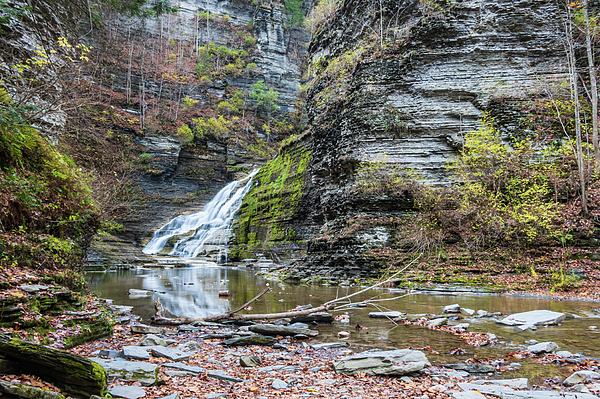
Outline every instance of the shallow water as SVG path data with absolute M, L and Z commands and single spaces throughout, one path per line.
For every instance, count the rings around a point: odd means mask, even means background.
M 457 362 L 466 358 L 500 358 L 514 350 L 508 344 L 536 340 L 540 342 L 555 341 L 561 349 L 576 353 L 583 352 L 585 356 L 600 358 L 600 333 L 589 330 L 590 325 L 600 326 L 600 304 L 580 301 L 561 301 L 542 298 L 518 297 L 482 294 L 439 295 L 413 293 L 408 295 L 393 293 L 386 289 L 370 291 L 353 298 L 353 302 L 375 297 L 387 298 L 404 296 L 395 300 L 381 303 L 385 308 L 377 309 L 373 307 L 346 310 L 350 317 L 350 324 L 318 325 L 320 341 L 337 341 L 337 332 L 344 330 L 353 331 L 349 343 L 364 347 L 391 348 L 430 347 L 440 354 L 427 353 L 432 362 L 440 361 Z M 226 311 L 241 306 L 259 293 L 268 285 L 274 289 L 253 304 L 250 313 L 268 313 L 285 311 L 300 305 L 312 304 L 316 306 L 332 299 L 356 292 L 359 288 L 289 285 L 256 276 L 256 270 L 242 267 L 225 267 L 214 264 L 199 262 L 185 267 L 152 269 L 148 268 L 104 273 L 88 273 L 87 278 L 92 290 L 102 297 L 114 300 L 115 304 L 134 306 L 133 312 L 147 321 L 154 313 L 153 301 L 158 295 L 168 315 L 197 318 Z M 427 313 L 440 314 L 444 306 L 457 303 L 463 308 L 508 314 L 540 309 L 572 313 L 583 317 L 565 320 L 560 326 L 540 327 L 537 331 L 516 332 L 514 328 L 498 325 L 492 320 L 483 318 L 466 320 L 471 324 L 470 331 L 495 333 L 504 343 L 490 347 L 471 348 L 458 338 L 447 333 L 429 330 L 418 326 L 396 326 L 388 320 L 368 318 L 368 312 L 391 310 L 414 314 Z M 549 377 L 555 375 L 552 366 L 544 366 L 545 373 L 540 374 L 540 366 L 523 361 L 524 367 L 506 376 L 521 376 L 528 375 Z M 143 297 L 127 295 L 130 288 L 158 291 L 153 296 Z M 449 349 L 460 347 L 468 351 L 466 355 L 456 358 L 448 354 Z M 218 297 L 218 291 L 230 290 L 232 295 L 226 298 Z M 369 327 L 360 331 L 355 330 L 356 324 Z

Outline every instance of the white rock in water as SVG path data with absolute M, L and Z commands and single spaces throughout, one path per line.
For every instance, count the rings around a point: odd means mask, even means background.
M 538 354 L 539 353 L 549 353 L 559 348 L 557 344 L 553 342 L 542 342 L 544 343 L 540 343 L 533 345 L 527 347 L 527 348 L 530 352 Z
M 460 310 L 469 316 L 473 316 L 475 313 L 475 311 L 473 309 L 463 308 Z
M 546 325 L 557 324 L 564 320 L 567 316 L 563 313 L 555 312 L 547 310 L 535 310 L 532 311 L 514 314 L 497 321 L 497 323 L 512 326 L 518 326 L 518 330 L 525 330 L 533 327 L 537 325 Z
M 563 385 L 568 386 L 575 385 L 583 382 L 589 380 L 600 379 L 600 373 L 595 372 L 588 370 L 582 370 L 574 373 L 563 381 Z
M 449 305 L 444 307 L 443 312 L 444 313 L 460 313 L 461 309 L 460 305 L 458 304 L 452 304 L 454 305 Z

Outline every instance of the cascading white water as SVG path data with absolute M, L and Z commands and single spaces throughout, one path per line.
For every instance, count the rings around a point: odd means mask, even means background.
M 252 179 L 259 169 L 255 169 L 244 179 L 232 182 L 226 186 L 205 206 L 203 210 L 189 215 L 182 215 L 175 218 L 155 232 L 152 238 L 142 251 L 147 254 L 156 254 L 160 252 L 171 238 L 177 236 L 182 236 L 174 246 L 169 255 L 190 258 L 196 257 L 210 246 L 218 250 L 217 262 L 221 262 L 225 253 L 225 264 L 227 260 L 226 245 L 235 214 L 241 205 L 243 197 L 251 189 Z

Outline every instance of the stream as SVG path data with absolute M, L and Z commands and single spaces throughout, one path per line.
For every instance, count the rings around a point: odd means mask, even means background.
M 384 303 L 387 309 L 365 308 L 354 308 L 347 311 L 351 321 L 347 324 L 338 322 L 315 326 L 320 335 L 314 340 L 325 342 L 338 341 L 337 333 L 344 330 L 353 331 L 348 341 L 353 347 L 386 349 L 413 347 L 430 347 L 439 354 L 428 352 L 427 356 L 433 362 L 457 362 L 469 358 L 501 358 L 508 353 L 519 349 L 510 344 L 523 344 L 529 340 L 556 342 L 562 350 L 583 354 L 588 357 L 600 358 L 600 334 L 588 327 L 600 325 L 600 304 L 580 301 L 561 301 L 544 298 L 465 293 L 459 294 L 399 293 L 389 289 L 376 289 L 353 298 L 354 302 L 376 297 L 404 297 Z M 181 268 L 181 258 L 161 258 L 162 268 L 139 267 L 135 269 L 101 273 L 88 273 L 87 279 L 91 289 L 101 297 L 114 300 L 115 304 L 133 306 L 133 310 L 145 323 L 154 313 L 153 299 L 159 296 L 167 315 L 197 318 L 226 311 L 244 304 L 269 285 L 274 289 L 252 305 L 251 313 L 281 312 L 303 305 L 311 304 L 315 306 L 327 301 L 359 290 L 359 288 L 291 285 L 269 280 L 257 274 L 256 268 L 223 266 L 204 261 L 194 261 Z M 443 307 L 455 303 L 464 308 L 509 314 L 539 309 L 570 313 L 576 316 L 556 326 L 540 327 L 534 331 L 517 332 L 513 327 L 503 326 L 488 318 L 468 318 L 469 331 L 495 333 L 501 343 L 490 347 L 470 347 L 459 338 L 450 334 L 417 326 L 393 325 L 389 320 L 369 318 L 369 312 L 391 310 L 414 314 L 430 313 L 441 314 Z M 562 374 L 556 365 L 542 365 L 523 359 L 522 366 L 514 371 L 504 373 L 504 378 L 527 377 L 534 381 Z M 459 346 L 468 352 L 462 356 L 452 356 L 447 352 Z M 129 289 L 152 290 L 150 295 L 129 295 Z M 219 297 L 218 292 L 225 290 L 231 290 L 230 297 Z M 369 328 L 364 330 L 355 331 L 356 324 Z M 177 268 L 168 261 L 177 262 Z

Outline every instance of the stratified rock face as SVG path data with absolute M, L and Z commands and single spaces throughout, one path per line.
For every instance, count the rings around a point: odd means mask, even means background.
M 210 20 L 207 28 L 204 21 L 199 21 L 198 12 L 207 13 L 213 16 L 225 16 L 233 27 L 244 27 L 252 22 L 257 38 L 257 57 L 253 60 L 261 71 L 251 79 L 244 77 L 231 77 L 226 80 L 228 85 L 239 87 L 247 91 L 258 80 L 264 80 L 268 87 L 278 91 L 278 103 L 282 112 L 293 112 L 300 85 L 300 54 L 295 57 L 291 55 L 305 50 L 296 48 L 292 49 L 289 38 L 290 32 L 285 32 L 286 19 L 283 2 L 272 2 L 268 5 L 256 7 L 252 1 L 238 0 L 183 0 L 177 2 L 179 13 L 147 21 L 147 28 L 153 35 L 160 35 L 165 27 L 176 26 L 176 30 L 171 35 L 174 39 L 186 41 L 194 40 L 194 31 L 198 30 L 198 45 L 214 42 L 218 46 L 227 45 L 235 34 L 229 27 Z M 216 83 L 212 89 L 214 94 L 225 90 Z M 190 97 L 203 99 L 202 93 L 193 93 Z M 300 41 L 307 42 L 310 38 L 304 36 Z M 154 88 L 158 91 L 160 85 L 155 83 Z M 303 36 L 298 30 L 297 34 Z
M 414 0 L 384 1 L 382 11 L 378 1 L 348 0 L 329 23 L 313 38 L 309 51 L 316 79 L 309 86 L 307 107 L 310 127 L 310 145 L 313 161 L 309 169 L 311 190 L 305 203 L 318 204 L 309 209 L 311 220 L 324 220 L 320 231 L 312 230 L 313 238 L 325 234 L 322 238 L 309 244 L 305 270 L 297 273 L 301 279 L 313 274 L 323 275 L 327 268 L 345 278 L 359 270 L 363 276 L 372 265 L 368 259 L 357 258 L 364 250 L 381 244 L 371 239 L 375 234 L 385 242 L 387 231 L 343 235 L 353 218 L 366 213 L 382 218 L 394 216 L 411 209 L 411 199 L 356 195 L 357 171 L 363 162 L 376 162 L 383 166 L 396 165 L 414 171 L 431 185 L 448 186 L 453 182 L 446 165 L 456 154 L 465 133 L 478 127 L 484 111 L 494 111 L 493 105 L 505 100 L 525 100 L 562 80 L 567 70 L 560 29 L 563 13 L 553 1 L 526 0 L 516 4 L 509 0 L 480 1 L 458 1 L 451 4 L 440 3 L 429 11 L 421 9 L 425 3 Z M 518 126 L 510 116 L 513 111 L 503 105 L 510 115 L 498 115 L 503 135 L 513 135 Z M 372 44 L 380 40 L 377 28 L 395 26 L 396 38 L 388 29 L 383 51 Z M 382 25 L 377 19 L 382 12 L 384 16 Z

